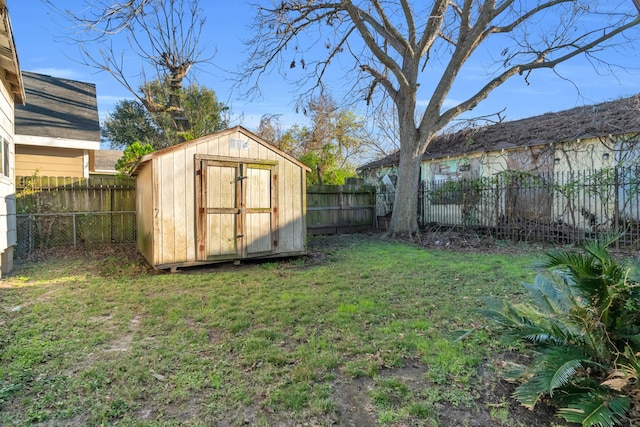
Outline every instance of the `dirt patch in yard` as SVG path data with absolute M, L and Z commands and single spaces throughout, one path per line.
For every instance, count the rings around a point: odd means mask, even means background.
M 479 369 L 479 375 L 475 380 L 474 393 L 477 397 L 473 405 L 454 405 L 443 400 L 434 407 L 433 419 L 415 419 L 414 423 L 392 424 L 397 426 L 422 425 L 482 427 L 533 426 L 542 427 L 571 426 L 556 417 L 551 409 L 543 404 L 537 406 L 534 411 L 526 409 L 510 397 L 516 386 L 497 378 L 488 361 L 487 364 Z M 374 387 L 374 380 L 368 377 L 352 378 L 343 378 L 338 375 L 335 385 L 334 400 L 338 408 L 335 426 L 371 426 L 378 425 L 371 398 Z M 406 361 L 404 366 L 396 368 L 385 368 L 378 373 L 378 379 L 399 381 L 412 393 L 418 395 L 428 391 L 429 381 L 425 379 L 426 367 L 415 361 Z

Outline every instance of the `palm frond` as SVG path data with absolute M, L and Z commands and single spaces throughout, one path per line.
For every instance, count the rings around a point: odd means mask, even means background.
M 503 362 L 499 367 L 500 371 L 506 380 L 512 382 L 518 382 L 522 380 L 528 376 L 528 367 L 522 364 L 517 363 L 513 362 Z
M 560 388 L 564 386 L 577 374 L 579 370 L 583 369 L 583 360 L 573 359 L 569 360 L 557 368 L 550 381 L 550 386 L 549 395 L 553 398 L 554 390 Z
M 524 283 L 523 286 L 529 293 L 532 298 L 537 309 L 548 314 L 567 313 L 570 308 L 571 304 L 563 288 L 567 286 L 559 285 L 543 275 L 537 275 L 533 283 Z
M 542 395 L 547 395 L 553 397 L 555 392 L 570 383 L 573 378 L 587 365 L 592 363 L 583 354 L 576 350 L 562 347 L 549 347 L 544 349 L 540 356 L 535 360 L 529 371 L 533 375 L 516 389 L 514 396 L 520 403 L 529 408 L 533 408 Z
M 584 427 L 590 427 L 594 426 L 603 427 L 611 427 L 621 425 L 621 419 L 630 408 L 630 399 L 626 397 L 617 395 L 598 393 L 589 393 L 582 396 L 578 399 L 574 399 L 572 404 L 559 410 L 557 414 L 569 422 L 580 423 Z
M 521 404 L 529 409 L 533 410 L 535 406 L 541 398 L 541 397 L 545 395 L 548 388 L 548 383 L 545 377 L 534 376 L 527 381 L 518 386 L 512 396 L 521 403 Z
M 595 240 L 587 241 L 582 247 L 583 250 L 594 258 L 598 260 L 601 265 L 605 265 L 611 263 L 613 259 L 608 250 L 608 247 L 617 239 L 597 239 Z
M 552 334 L 548 334 L 550 333 L 536 331 L 532 333 L 522 335 L 521 338 L 531 343 L 536 344 L 553 344 L 560 345 L 565 341 Z
M 610 427 L 617 425 L 630 409 L 632 400 L 640 395 L 638 378 L 640 370 L 640 268 L 637 279 L 623 263 L 619 263 L 606 250 L 611 241 L 591 242 L 584 246 L 584 253 L 568 252 L 549 253 L 543 266 L 552 269 L 538 275 L 533 283 L 524 284 L 531 297 L 531 303 L 514 304 L 495 302 L 485 310 L 502 327 L 502 333 L 516 339 L 534 352 L 531 365 L 517 370 L 515 377 L 524 382 L 515 389 L 514 397 L 524 405 L 532 409 L 543 396 L 548 396 L 552 405 L 561 408 L 559 414 L 568 421 L 581 423 L 585 427 L 595 426 Z
M 591 301 L 597 301 L 601 296 L 601 292 L 603 287 L 602 274 L 602 269 L 599 263 L 595 262 L 593 257 L 587 254 L 581 254 L 570 252 L 549 252 L 546 261 L 542 263 L 542 266 L 552 270 L 573 288 L 579 291 L 582 296 L 587 298 Z
M 549 269 L 566 268 L 570 266 L 580 271 L 592 271 L 593 267 L 592 263 L 590 262 L 590 258 L 581 253 L 565 251 L 551 251 L 546 254 L 545 260 L 541 261 L 539 265 L 545 269 Z
M 483 300 L 485 307 L 477 309 L 476 311 L 482 314 L 492 321 L 505 328 L 516 328 L 523 324 L 527 323 L 527 321 L 512 305 L 505 301 L 503 301 L 493 298 L 487 298 Z

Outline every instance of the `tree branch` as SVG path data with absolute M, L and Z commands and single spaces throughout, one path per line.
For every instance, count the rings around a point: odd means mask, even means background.
M 546 60 L 547 52 L 543 52 L 533 61 L 511 67 L 490 81 L 471 97 L 457 106 L 448 110 L 441 115 L 435 127 L 444 126 L 461 113 L 473 109 L 479 102 L 487 97 L 491 91 L 502 84 L 510 77 L 516 74 L 521 74 L 536 69 L 547 68 L 552 69 L 557 65 L 566 61 L 580 54 L 588 52 L 595 47 L 617 35 L 631 28 L 640 24 L 640 14 L 635 19 L 622 26 L 618 27 L 588 43 L 583 46 L 577 47 L 572 51 L 553 60 Z

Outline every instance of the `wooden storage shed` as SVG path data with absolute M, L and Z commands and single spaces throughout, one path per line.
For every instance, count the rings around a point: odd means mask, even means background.
M 137 248 L 156 269 L 163 269 L 253 258 L 268 258 L 301 255 L 306 254 L 306 173 L 310 171 L 307 166 L 241 127 L 236 127 L 145 155 L 133 171 L 136 181 Z

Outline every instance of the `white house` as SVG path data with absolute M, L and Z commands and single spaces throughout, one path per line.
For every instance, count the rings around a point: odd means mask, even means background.
M 3 82 L 0 86 L 0 147 L 1 153 L 0 172 L 0 275 L 9 272 L 13 266 L 13 247 L 17 244 L 16 223 L 15 166 L 14 123 L 14 104 L 24 104 L 25 95 L 18 58 L 11 26 L 6 0 L 0 0 L 0 78 Z

